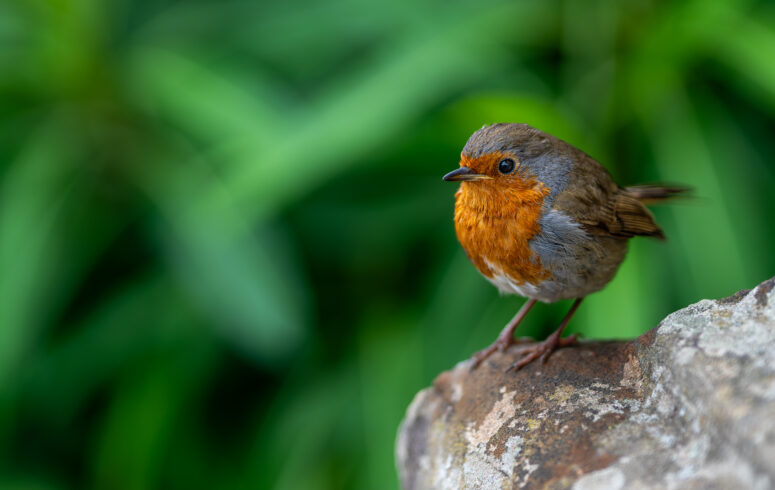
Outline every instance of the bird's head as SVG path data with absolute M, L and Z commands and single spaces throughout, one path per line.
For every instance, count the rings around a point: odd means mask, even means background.
M 483 127 L 470 137 L 461 154 L 460 167 L 442 177 L 445 181 L 462 182 L 458 196 L 476 207 L 492 213 L 508 212 L 508 208 L 530 202 L 542 201 L 556 185 L 561 186 L 567 179 L 567 169 L 555 168 L 557 160 L 554 156 L 561 141 L 543 132 L 524 124 L 499 123 Z

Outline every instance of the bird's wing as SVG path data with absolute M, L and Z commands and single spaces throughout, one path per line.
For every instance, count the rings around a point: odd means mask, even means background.
M 600 208 L 598 213 L 592 214 L 591 219 L 581 219 L 580 223 L 592 233 L 600 233 L 618 237 L 649 236 L 664 239 L 664 235 L 661 229 L 656 223 L 652 214 L 640 201 L 626 193 L 622 188 L 610 198 L 606 205 Z
M 656 223 L 652 214 L 638 199 L 614 182 L 604 167 L 587 155 L 579 151 L 566 188 L 556 197 L 553 207 L 569 215 L 590 233 L 625 238 L 636 236 L 648 236 L 664 238 L 663 232 Z

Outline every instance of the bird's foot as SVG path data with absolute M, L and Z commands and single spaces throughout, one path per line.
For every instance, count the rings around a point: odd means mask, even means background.
M 521 359 L 511 364 L 505 371 L 506 372 L 513 370 L 517 371 L 536 359 L 540 358 L 541 363 L 545 364 L 552 353 L 559 348 L 578 344 L 577 335 L 571 335 L 565 338 L 560 338 L 557 334 L 560 332 L 556 332 L 542 342 L 525 348 L 519 353 L 523 355 Z
M 533 339 L 526 337 L 514 338 L 513 335 L 505 336 L 501 335 L 488 347 L 475 353 L 471 358 L 472 362 L 470 368 L 472 371 L 478 367 L 480 363 L 497 351 L 499 352 L 503 352 L 512 345 L 519 344 L 529 343 L 533 342 Z

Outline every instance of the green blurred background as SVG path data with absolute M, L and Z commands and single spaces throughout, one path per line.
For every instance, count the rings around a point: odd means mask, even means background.
M 198 489 L 376 489 L 397 487 L 392 451 L 397 426 L 415 391 L 431 383 L 435 375 L 492 341 L 523 300 L 499 295 L 468 263 L 456 241 L 452 223 L 454 185 L 439 178 L 457 166 L 460 149 L 474 129 L 498 121 L 525 122 L 558 135 L 595 156 L 623 184 L 662 181 L 694 185 L 698 198 L 654 211 L 670 239 L 665 243 L 638 238 L 614 282 L 586 301 L 569 329 L 591 338 L 635 337 L 682 305 L 752 287 L 775 273 L 775 164 L 775 4 L 762 1 L 435 1 L 315 1 L 3 0 L 0 9 L 0 489 Z M 545 336 L 568 310 L 566 303 L 535 308 L 519 334 Z

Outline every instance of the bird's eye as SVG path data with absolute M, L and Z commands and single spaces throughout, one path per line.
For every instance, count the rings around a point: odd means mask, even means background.
M 514 160 L 508 158 L 500 161 L 498 165 L 498 169 L 501 174 L 509 174 L 514 170 L 515 164 Z

